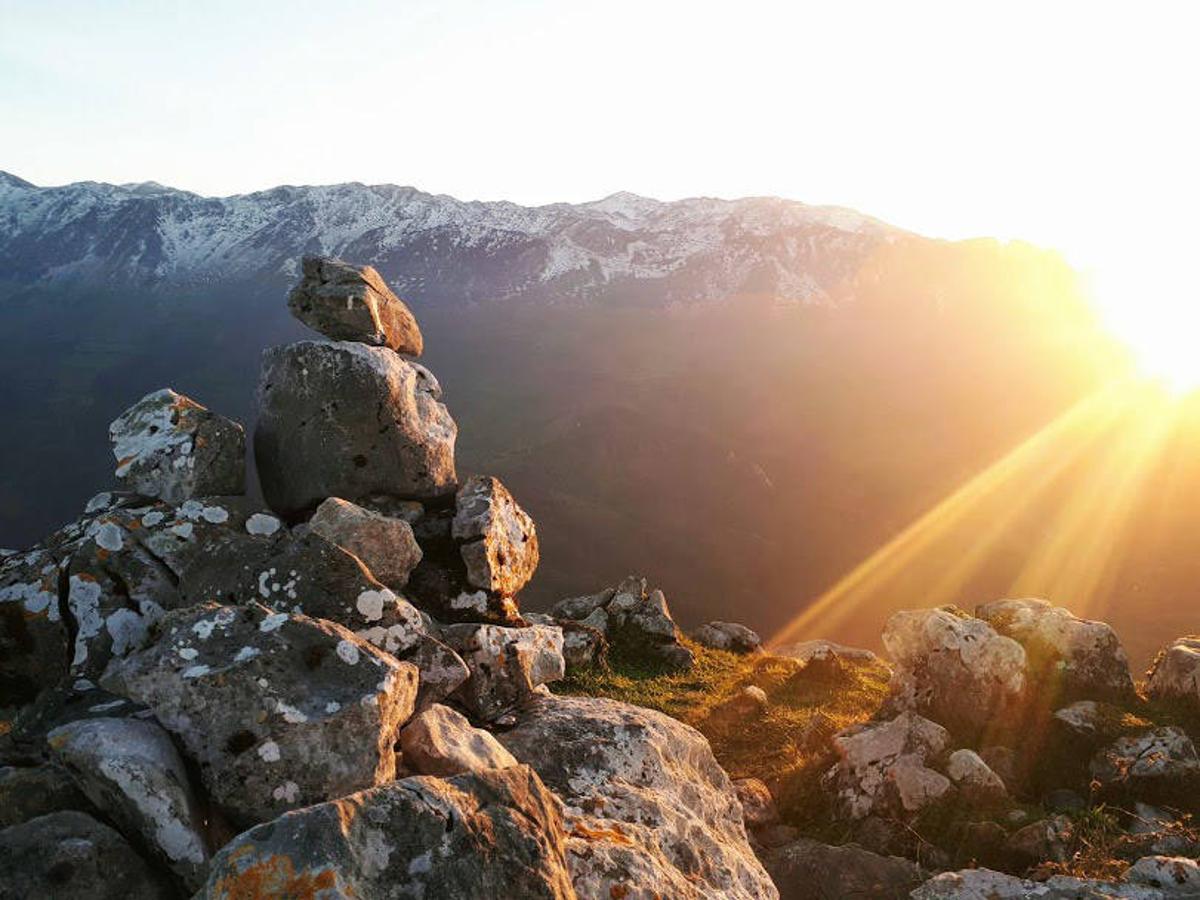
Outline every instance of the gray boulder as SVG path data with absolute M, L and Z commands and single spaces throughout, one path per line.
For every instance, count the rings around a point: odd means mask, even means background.
M 1007 789 L 1005 784 L 998 774 L 993 771 L 975 751 L 966 748 L 956 750 L 949 755 L 946 764 L 946 774 L 957 789 L 961 798 L 965 801 L 974 805 L 988 805 L 1001 803 L 1007 799 Z
M 149 497 L 156 497 L 172 504 L 178 504 L 191 497 L 201 495 L 240 494 L 245 490 L 245 434 L 240 424 L 212 412 L 195 401 L 168 388 L 147 395 L 119 416 L 108 428 L 117 464 L 116 477 L 132 490 Z
M 762 641 L 758 634 L 744 625 L 729 622 L 713 621 L 699 627 L 690 633 L 691 638 L 698 643 L 709 648 L 744 654 L 754 652 L 761 649 Z
M 1192 741 L 1182 729 L 1174 726 L 1164 726 L 1140 733 L 1123 736 L 1096 754 L 1090 765 L 1091 774 L 1102 790 L 1111 796 L 1130 797 L 1152 803 L 1160 802 L 1191 808 L 1198 807 L 1197 792 L 1200 787 L 1200 758 Z
M 70 659 L 67 628 L 61 613 L 59 597 L 60 568 L 55 557 L 43 550 L 7 556 L 0 564 L 0 698 L 0 708 L 28 703 L 42 691 L 58 682 L 66 673 Z
M 322 502 L 308 523 L 311 530 L 350 552 L 363 562 L 376 579 L 391 588 L 399 590 L 407 583 L 409 575 L 422 558 L 422 552 L 413 534 L 411 525 L 402 519 L 387 517 L 336 497 L 331 497 Z
M 215 856 L 203 896 L 209 900 L 238 900 L 249 897 L 353 897 L 362 900 L 407 900 L 421 897 L 442 900 L 475 900 L 486 897 L 539 898 L 570 900 L 575 897 L 565 863 L 563 825 L 557 802 L 528 766 L 513 766 L 442 779 L 430 776 L 409 778 L 296 811 L 239 835 Z
M 422 775 L 451 776 L 486 769 L 518 765 L 514 757 L 487 731 L 471 726 L 467 719 L 459 713 L 445 706 L 435 704 L 412 718 L 400 732 L 399 741 L 403 765 L 409 773 Z
M 238 607 L 204 604 L 167 615 L 161 624 L 161 638 L 150 647 L 111 665 L 102 682 L 110 691 L 144 702 L 198 763 L 208 792 L 240 826 L 267 820 L 284 811 L 339 796 L 391 780 L 395 771 L 394 743 L 399 726 L 411 715 L 417 691 L 417 668 L 401 662 L 338 625 L 300 615 L 275 612 L 255 603 Z
M 981 605 L 976 610 L 977 616 L 985 620 L 1000 634 L 1015 639 L 1026 649 L 1029 685 L 1041 692 L 1053 691 L 1053 695 L 1042 699 L 1046 705 L 1079 699 L 1126 700 L 1133 697 L 1134 689 L 1127 657 L 1114 630 L 1106 623 L 1078 618 L 1067 610 L 1038 599 L 1004 599 Z
M 98 718 L 69 723 L 52 731 L 47 737 L 56 761 L 69 771 L 90 801 L 128 834 L 136 834 L 193 891 L 202 883 L 209 852 L 203 832 L 203 816 L 194 797 L 183 762 L 166 732 L 153 722 L 126 718 Z
M 518 760 L 530 764 L 565 804 L 568 855 L 567 862 L 575 890 L 580 897 L 677 898 L 723 897 L 729 900 L 775 898 L 779 894 L 747 843 L 740 804 L 726 774 L 717 763 L 707 742 L 698 731 L 657 712 L 602 698 L 534 696 L 518 712 L 516 726 L 498 737 Z
M 474 587 L 508 596 L 516 595 L 533 576 L 539 561 L 538 539 L 534 522 L 496 477 L 475 475 L 469 478 L 457 492 L 455 513 L 452 523 L 452 537 L 461 542 L 460 551 L 467 570 L 467 579 Z
M 349 342 L 301 342 L 265 350 L 259 386 L 259 417 L 254 438 L 255 455 L 264 495 L 271 508 L 287 517 L 299 515 L 332 495 L 354 501 L 376 494 L 412 499 L 436 497 L 456 490 L 454 446 L 458 429 L 441 400 L 441 388 L 428 370 L 385 349 Z
M 152 870 L 119 833 L 83 812 L 63 811 L 48 814 L 0 831 L 0 898 L 6 900 L 31 900 L 36 897 L 57 900 L 166 900 L 175 894 Z
M 79 790 L 70 776 L 60 767 L 50 764 L 0 767 L 0 830 L 49 813 L 67 810 L 92 811 L 92 804 Z
M 289 292 L 288 306 L 295 317 L 316 331 L 334 340 L 359 342 L 386 347 L 411 356 L 420 356 L 423 350 L 423 339 L 415 318 L 407 306 L 389 288 L 374 268 L 368 266 L 358 267 L 338 259 L 326 257 L 305 257 L 302 262 L 303 279 Z
M 454 696 L 470 714 L 484 721 L 494 721 L 533 694 L 536 687 L 562 678 L 566 671 L 562 653 L 563 639 L 561 629 L 552 626 L 534 625 L 522 628 L 512 628 L 490 625 L 457 624 L 444 627 L 442 634 L 445 641 L 462 656 L 470 672 L 470 677 Z
M 833 846 L 802 838 L 764 854 L 764 864 L 778 888 L 781 900 L 832 900 L 836 898 L 852 898 L 866 900 L 905 900 L 922 881 L 922 873 L 917 865 L 903 858 L 872 853 L 854 844 Z

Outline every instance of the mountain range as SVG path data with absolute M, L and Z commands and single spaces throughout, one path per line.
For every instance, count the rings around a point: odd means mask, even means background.
M 375 265 L 402 295 L 416 301 L 474 303 L 513 300 L 545 302 L 661 305 L 711 303 L 749 294 L 768 297 L 777 304 L 822 304 L 850 293 L 866 259 L 907 233 L 854 211 L 765 197 L 728 200 L 701 198 L 664 202 L 622 192 L 594 202 L 526 207 L 508 202 L 469 202 L 395 185 L 286 186 L 230 197 L 206 197 L 151 182 L 120 185 L 85 182 L 45 188 L 0 171 L 0 273 L 8 291 L 53 283 L 98 283 L 156 289 L 234 282 L 280 282 L 295 279 L 302 254 L 334 255 Z

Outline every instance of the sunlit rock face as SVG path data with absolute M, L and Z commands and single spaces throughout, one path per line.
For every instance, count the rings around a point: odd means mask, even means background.
M 1187 636 L 1177 640 L 1158 654 L 1148 674 L 1147 690 L 1150 696 L 1157 698 L 1181 700 L 1193 706 L 1200 706 L 1200 636 Z
M 400 518 L 386 516 L 332 496 L 321 503 L 308 523 L 310 529 L 358 557 L 368 568 L 373 576 L 391 588 L 399 591 L 407 584 L 409 575 L 422 558 L 422 553 L 409 523 Z
M 305 257 L 302 262 L 302 280 L 291 291 L 288 298 L 289 309 L 300 321 L 329 338 L 383 346 L 404 354 L 420 356 L 423 349 L 423 339 L 418 325 L 410 310 L 391 290 L 371 266 L 354 266 L 341 260 L 325 257 Z
M 1091 774 L 1101 789 L 1114 798 L 1133 796 L 1151 802 L 1172 803 L 1191 809 L 1200 809 L 1200 758 L 1192 741 L 1182 729 L 1171 725 L 1119 738 L 1113 744 L 1097 753 L 1091 764 Z
M 412 777 L 293 812 L 239 835 L 215 857 L 203 896 L 212 900 L 283 896 L 355 897 L 368 899 L 501 897 L 571 900 L 575 898 L 565 860 L 565 836 L 558 803 L 529 767 L 513 766 L 447 778 Z
M 117 462 L 116 476 L 128 489 L 175 504 L 199 495 L 241 494 L 245 487 L 245 437 L 242 425 L 210 411 L 192 399 L 165 387 L 144 397 L 111 424 L 109 432 Z
M 336 624 L 276 611 L 254 603 L 239 607 L 203 604 L 168 615 L 160 625 L 162 636 L 154 645 L 110 667 L 102 682 L 108 689 L 146 704 L 200 765 L 205 787 L 239 825 L 265 821 L 286 810 L 332 798 L 390 780 L 396 771 L 393 745 L 399 725 L 411 715 L 417 692 L 417 671 Z
M 554 626 L 536 625 L 520 628 L 510 628 L 490 625 L 456 624 L 443 629 L 443 637 L 461 656 L 470 670 L 470 679 L 455 693 L 455 699 L 471 714 L 485 721 L 494 721 L 531 696 L 537 687 L 561 679 L 565 673 L 562 631 Z
M 517 761 L 496 739 L 490 732 L 472 726 L 466 718 L 451 708 L 436 703 L 413 718 L 400 732 L 399 747 L 402 754 L 402 765 L 407 773 L 424 775 L 451 776 L 487 769 L 502 768 L 517 765 Z
M 1068 702 L 1076 699 L 1125 700 L 1131 698 L 1134 690 L 1127 657 L 1114 630 L 1107 623 L 1080 619 L 1065 609 L 1037 599 L 1006 599 L 980 605 L 975 615 L 988 622 L 998 633 L 1017 640 L 1026 651 L 1030 688 L 1046 696 L 1045 703 Z
M 290 517 L 312 509 L 329 496 L 353 501 L 376 494 L 417 500 L 452 493 L 457 487 L 454 458 L 457 427 L 441 400 L 441 388 L 428 370 L 387 349 L 346 341 L 332 343 L 300 342 L 265 350 L 259 385 L 259 416 L 254 438 L 255 456 L 264 496 L 273 510 Z
M 716 762 L 707 741 L 697 731 L 663 714 L 607 699 L 543 696 L 534 698 L 519 711 L 517 725 L 498 737 L 517 759 L 532 766 L 565 804 L 568 869 L 579 897 L 776 898 L 779 894 L 747 843 L 740 804 L 728 777 Z
M 471 476 L 458 491 L 452 527 L 452 538 L 461 542 L 460 551 L 467 570 L 468 581 L 475 587 L 509 596 L 516 594 L 532 577 L 540 560 L 536 530 L 533 521 L 498 479 L 490 476 Z

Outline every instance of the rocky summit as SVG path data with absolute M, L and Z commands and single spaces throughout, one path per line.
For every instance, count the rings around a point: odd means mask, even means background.
M 1135 682 L 1117 632 L 1039 599 L 1000 599 L 967 611 L 954 606 L 896 612 L 881 637 L 889 658 L 817 639 L 775 648 L 739 622 L 713 621 L 683 633 L 660 586 L 634 574 L 559 600 L 543 613 L 520 608 L 541 556 L 535 521 L 498 477 L 456 470 L 456 427 L 435 375 L 413 360 L 424 348 L 418 322 L 373 268 L 309 257 L 287 303 L 320 336 L 264 352 L 252 453 L 268 509 L 247 497 L 243 426 L 166 387 L 136 401 L 109 429 L 120 488 L 95 495 L 76 518 L 34 546 L 0 555 L 0 897 L 132 898 L 658 898 L 900 898 L 960 900 L 1200 897 L 1200 753 L 1200 638 L 1184 635 L 1160 652 L 1145 682 Z

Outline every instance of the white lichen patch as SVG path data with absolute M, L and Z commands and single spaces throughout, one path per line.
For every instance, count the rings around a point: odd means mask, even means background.
M 259 656 L 261 651 L 257 648 L 250 646 L 243 646 L 234 657 L 234 663 L 244 662 Z
M 101 587 L 94 579 L 73 574 L 69 579 L 68 596 L 68 606 L 77 623 L 75 650 L 72 665 L 77 666 L 85 662 L 88 655 L 88 642 L 100 632 L 103 625 L 103 619 L 100 612 Z
M 258 751 L 259 756 L 266 762 L 277 762 L 281 757 L 280 749 L 277 743 L 271 740 L 268 740 L 259 746 Z
M 99 526 L 94 537 L 96 544 L 100 547 L 111 552 L 117 552 L 121 550 L 124 544 L 122 534 L 122 529 L 113 522 L 105 522 Z
M 192 538 L 194 531 L 194 526 L 189 522 L 184 522 L 171 527 L 171 532 L 183 539 L 188 540 Z
M 341 704 L 336 701 L 329 701 L 325 707 L 325 712 L 328 714 L 333 714 L 337 712 L 341 709 Z
M 192 679 L 204 676 L 211 671 L 209 665 L 196 665 L 184 670 L 181 677 L 185 679 Z
M 259 625 L 259 631 L 265 633 L 274 631 L 281 627 L 288 619 L 288 614 L 284 613 L 273 613 L 263 618 Z
M 229 513 L 225 508 L 218 506 L 205 506 L 201 513 L 202 518 L 206 521 L 213 524 L 222 524 L 228 521 L 229 517 Z
M 141 517 L 141 524 L 145 527 L 154 527 L 160 524 L 164 520 L 165 515 L 162 511 L 156 510 L 152 510 Z
M 195 659 L 198 655 L 198 652 L 194 647 L 184 646 L 177 649 L 177 653 L 182 659 L 190 661 Z
M 112 653 L 117 656 L 125 656 L 129 651 L 139 649 L 147 643 L 148 634 L 147 623 L 141 616 L 131 610 L 123 608 L 115 611 L 105 621 L 105 627 L 112 641 Z
M 217 624 L 215 620 L 201 619 L 193 624 L 192 629 L 201 640 L 208 640 Z
M 288 724 L 301 724 L 308 721 L 308 716 L 295 707 L 281 700 L 276 699 L 275 704 L 276 710 L 284 719 Z
M 108 509 L 112 504 L 113 498 L 111 492 L 102 492 L 95 495 L 89 500 L 85 506 L 85 512 L 89 513 L 96 512 Z
M 252 535 L 270 536 L 276 533 L 282 525 L 281 521 L 274 516 L 262 513 L 254 513 L 245 522 L 245 530 Z
M 282 801 L 290 804 L 295 802 L 299 795 L 299 787 L 295 782 L 289 781 L 284 784 L 274 789 L 272 795 L 275 800 Z
M 368 622 L 378 621 L 382 617 L 386 600 L 395 599 L 390 590 L 368 590 L 361 591 L 356 601 L 356 608 Z
M 342 638 L 337 645 L 336 652 L 340 659 L 349 665 L 355 665 L 359 662 L 360 656 L 360 652 L 358 646 L 351 641 Z
M 486 592 L 481 590 L 472 593 L 462 592 L 451 598 L 449 602 L 452 609 L 459 610 L 467 610 L 482 614 L 487 612 L 487 604 L 488 598 Z

